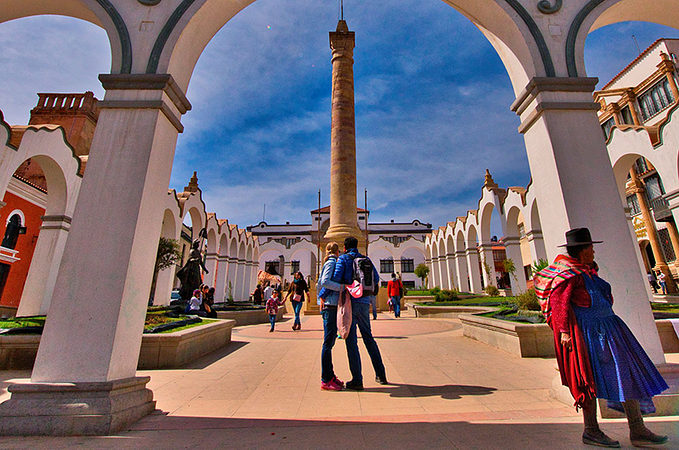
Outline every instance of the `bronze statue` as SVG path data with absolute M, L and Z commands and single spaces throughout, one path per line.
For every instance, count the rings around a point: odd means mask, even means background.
M 189 254 L 189 257 L 186 263 L 177 273 L 177 278 L 179 278 L 181 282 L 181 287 L 179 292 L 181 299 L 189 301 L 193 294 L 193 291 L 199 288 L 202 283 L 201 267 L 206 274 L 210 272 L 205 268 L 200 249 L 201 244 L 200 240 L 195 240 L 192 244 L 192 248 Z

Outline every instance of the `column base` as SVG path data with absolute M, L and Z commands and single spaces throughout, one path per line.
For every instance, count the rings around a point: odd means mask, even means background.
M 668 416 L 679 415 L 679 364 L 661 364 L 656 367 L 670 388 L 658 396 L 653 397 L 656 412 L 647 416 Z M 561 384 L 561 378 L 557 370 L 557 374 L 553 381 L 552 387 L 550 390 L 550 396 L 570 406 L 574 405 L 574 401 L 569 389 Z M 602 418 L 625 418 L 624 414 L 608 408 L 606 400 L 602 399 L 598 399 L 600 413 Z
M 145 387 L 151 377 L 134 377 L 106 382 L 38 383 L 14 384 L 9 386 L 8 391 L 12 394 L 11 398 L 0 405 L 0 435 L 28 436 L 33 435 L 65 436 L 78 435 L 108 435 L 124 428 L 151 413 L 155 408 L 152 391 Z

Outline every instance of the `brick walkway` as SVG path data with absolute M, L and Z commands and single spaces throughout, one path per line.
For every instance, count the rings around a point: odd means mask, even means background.
M 548 391 L 556 374 L 554 359 L 522 359 L 463 337 L 460 323 L 456 320 L 416 319 L 405 314 L 401 320 L 383 313 L 372 322 L 391 385 L 381 386 L 375 383 L 372 366 L 361 342 L 365 391 L 330 392 L 320 390 L 320 353 L 322 325 L 319 316 L 303 317 L 302 331 L 292 332 L 289 319 L 278 323 L 276 332 L 269 333 L 267 324 L 234 329 L 232 345 L 179 370 L 140 371 L 139 375 L 150 375 L 158 410 L 128 430 L 111 437 L 85 438 L 0 438 L 0 449 L 69 449 L 74 448 L 121 449 L 280 448 L 309 449 L 377 448 L 516 449 L 535 448 L 566 449 L 593 448 L 580 443 L 581 418 L 573 408 L 549 398 Z M 662 448 L 679 449 L 679 417 L 648 419 L 653 430 L 671 435 L 672 441 Z M 630 449 L 625 420 L 603 420 L 602 429 Z M 334 351 L 335 371 L 345 381 L 349 373 L 344 342 L 339 340 Z M 26 377 L 28 373 L 0 372 L 5 388 L 8 379 Z M 676 363 L 679 355 L 667 355 Z M 0 401 L 8 397 L 4 389 Z

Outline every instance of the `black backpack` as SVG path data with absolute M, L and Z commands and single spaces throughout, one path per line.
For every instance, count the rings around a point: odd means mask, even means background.
M 374 270 L 372 262 L 368 257 L 360 256 L 353 259 L 353 279 L 361 284 L 363 288 L 363 295 L 377 295 L 379 288 L 377 282 L 374 278 Z

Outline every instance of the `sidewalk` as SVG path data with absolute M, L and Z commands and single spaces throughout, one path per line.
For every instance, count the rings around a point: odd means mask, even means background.
M 150 386 L 157 401 L 157 411 L 116 436 L 59 438 L 0 438 L 0 449 L 69 449 L 73 448 L 120 449 L 282 448 L 307 449 L 331 448 L 460 449 L 569 449 L 594 448 L 581 444 L 582 418 L 573 408 L 550 398 L 548 392 L 556 373 L 554 359 L 522 359 L 464 337 L 458 320 L 418 319 L 405 315 L 399 320 L 382 313 L 372 326 L 383 356 L 390 385 L 378 386 L 366 351 L 360 342 L 365 390 L 361 392 L 320 390 L 320 351 L 322 336 L 322 322 L 319 316 L 304 316 L 301 331 L 292 332 L 289 319 L 276 324 L 276 332 L 268 333 L 268 324 L 234 329 L 232 345 L 180 370 L 139 371 L 139 375 L 151 375 Z M 671 435 L 671 442 L 662 448 L 679 449 L 679 417 L 647 419 L 653 431 Z M 625 420 L 604 420 L 601 428 L 630 449 Z M 334 351 L 335 370 L 339 378 L 347 381 L 349 373 L 344 342 L 339 339 Z M 0 400 L 7 398 L 6 385 L 9 378 L 29 377 L 29 373 L 0 372 L 3 390 Z M 677 355 L 668 355 L 671 361 L 678 362 Z

